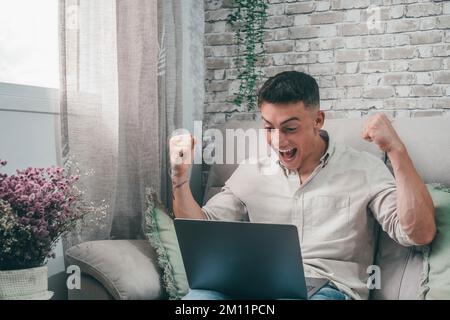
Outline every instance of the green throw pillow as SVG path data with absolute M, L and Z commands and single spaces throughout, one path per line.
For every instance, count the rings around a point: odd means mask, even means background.
M 426 247 L 424 251 L 424 266 L 421 287 L 421 293 L 420 298 L 429 300 L 440 299 L 450 299 L 450 189 L 434 184 L 427 185 L 433 200 L 435 207 L 437 231 L 436 236 L 431 245 Z
M 189 288 L 182 258 L 179 247 L 172 216 L 164 206 L 158 201 L 155 193 L 151 190 L 147 190 L 147 208 L 144 215 L 144 232 L 151 244 L 156 250 L 158 258 L 158 263 L 163 272 L 162 275 L 164 287 L 169 299 L 174 300 L 180 299 L 187 294 Z

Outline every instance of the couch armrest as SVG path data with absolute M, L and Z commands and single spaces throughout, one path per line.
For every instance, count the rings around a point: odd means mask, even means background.
M 103 285 L 110 295 L 115 299 L 157 299 L 161 298 L 163 294 L 161 284 L 160 270 L 156 261 L 156 253 L 147 240 L 103 240 L 87 242 L 72 247 L 66 251 L 66 256 L 69 264 L 79 266 L 82 273 L 89 275 Z M 83 276 L 81 279 L 81 290 L 83 290 Z

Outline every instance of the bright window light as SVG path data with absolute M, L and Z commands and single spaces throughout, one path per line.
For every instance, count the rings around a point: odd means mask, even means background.
M 59 63 L 58 40 L 58 0 L 0 0 L 0 82 L 3 82 L 53 88 L 59 88 Z

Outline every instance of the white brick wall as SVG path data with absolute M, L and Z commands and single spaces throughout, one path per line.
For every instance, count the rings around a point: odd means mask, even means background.
M 450 114 L 450 1 L 416 0 L 293 0 L 269 0 L 267 30 L 265 36 L 267 56 L 263 70 L 267 77 L 286 70 L 296 70 L 308 72 L 317 79 L 321 90 L 321 105 L 329 117 L 358 117 L 381 109 L 395 116 L 420 116 L 432 114 Z M 207 68 L 205 86 L 206 92 L 205 127 L 224 122 L 231 117 L 249 118 L 255 115 L 232 104 L 233 94 L 237 90 L 236 71 L 232 60 L 237 48 L 233 44 L 233 31 L 225 22 L 227 15 L 231 12 L 232 0 L 205 0 L 205 52 Z

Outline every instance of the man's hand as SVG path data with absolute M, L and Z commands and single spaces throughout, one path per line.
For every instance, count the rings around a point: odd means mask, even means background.
M 172 137 L 169 142 L 170 153 L 171 175 L 173 182 L 175 182 L 188 179 L 189 171 L 192 164 L 193 155 L 194 155 L 195 140 L 191 134 L 183 134 L 181 135 L 177 135 Z
M 404 146 L 402 142 L 397 133 L 393 127 L 390 121 L 385 114 L 379 113 L 369 118 L 364 125 L 363 128 L 362 136 L 365 140 L 373 142 L 379 146 L 381 150 L 388 153 L 392 151 L 399 151 L 404 150 Z

